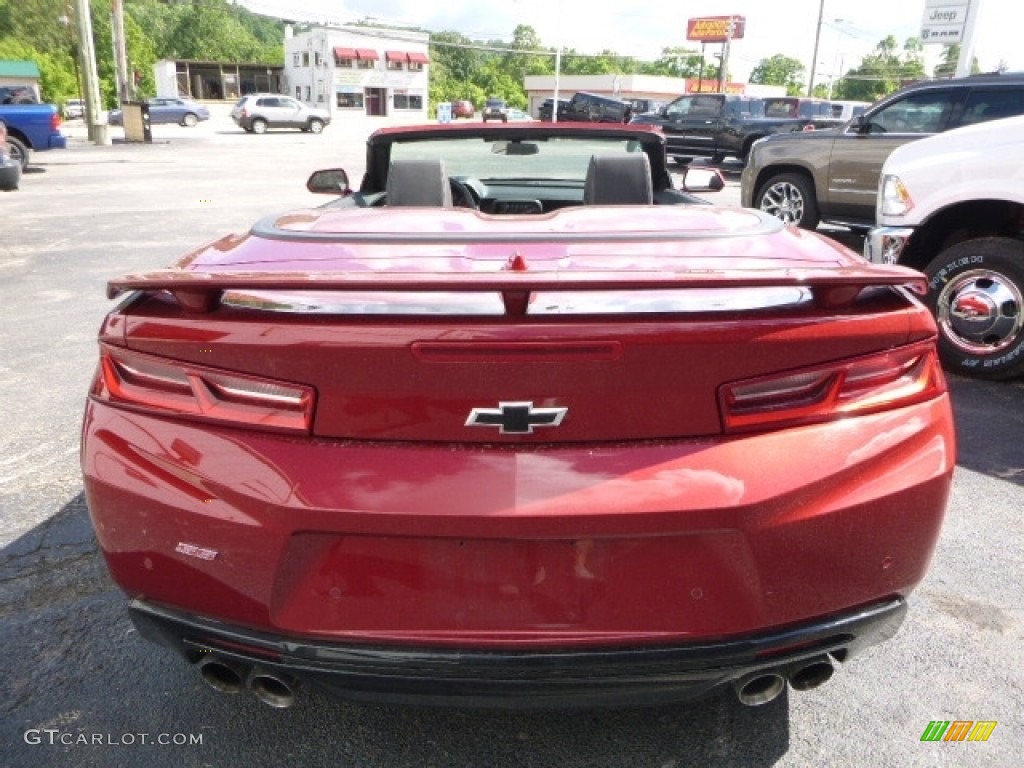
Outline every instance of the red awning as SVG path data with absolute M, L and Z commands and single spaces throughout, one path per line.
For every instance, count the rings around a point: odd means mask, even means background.
M 336 47 L 333 50 L 336 59 L 353 59 L 357 58 L 357 54 L 356 49 L 352 48 Z
M 387 61 L 399 61 L 403 62 L 407 60 L 407 53 L 403 51 L 396 51 L 390 50 L 385 52 L 385 56 Z
M 356 49 L 356 53 L 359 59 L 368 60 L 379 60 L 379 55 L 377 51 L 373 49 Z
M 412 63 L 420 63 L 425 64 L 429 63 L 428 57 L 425 53 L 410 52 L 408 55 L 408 61 Z

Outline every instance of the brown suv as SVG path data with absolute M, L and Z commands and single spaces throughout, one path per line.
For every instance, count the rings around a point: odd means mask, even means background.
M 812 230 L 822 220 L 858 228 L 874 226 L 876 198 L 882 165 L 892 151 L 903 144 L 954 128 L 1024 113 L 1024 74 L 997 74 L 946 80 L 925 81 L 909 86 L 881 100 L 859 116 L 835 130 L 775 134 L 753 144 L 741 180 L 741 203 L 747 207 L 759 208 L 787 222 Z

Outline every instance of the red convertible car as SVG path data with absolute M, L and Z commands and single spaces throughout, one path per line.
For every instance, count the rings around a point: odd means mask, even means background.
M 130 615 L 143 636 L 176 649 L 218 691 L 250 690 L 272 706 L 289 706 L 303 683 L 363 699 L 541 707 L 666 702 L 731 686 L 746 705 L 822 684 L 851 655 L 894 634 L 905 613 L 907 596 L 924 575 L 940 530 L 955 461 L 951 407 L 936 355 L 936 327 L 916 295 L 927 289 L 920 273 L 870 264 L 843 247 L 754 210 L 715 208 L 673 187 L 661 132 L 642 126 L 533 123 L 386 128 L 369 137 L 365 176 L 355 190 L 341 168 L 316 172 L 308 187 L 336 196 L 323 207 L 275 216 L 197 249 L 172 268 L 113 279 L 108 294 L 123 297 L 99 331 L 99 363 L 84 417 L 82 459 L 88 504 L 110 572 L 129 598 Z

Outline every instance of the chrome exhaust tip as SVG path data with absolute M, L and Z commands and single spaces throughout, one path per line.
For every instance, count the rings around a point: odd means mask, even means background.
M 780 695 L 785 690 L 786 680 L 782 675 L 775 672 L 759 672 L 736 681 L 734 685 L 739 701 L 746 706 L 758 706 L 769 703 Z
M 250 673 L 247 680 L 247 686 L 259 700 L 271 707 L 282 709 L 290 707 L 294 704 L 298 687 L 298 681 L 291 677 L 255 667 Z
M 795 669 L 789 676 L 789 684 L 794 690 L 803 691 L 809 690 L 819 687 L 830 679 L 835 671 L 831 660 L 826 656 L 814 659 Z
M 213 656 L 206 656 L 198 662 L 198 667 L 203 680 L 214 689 L 222 693 L 235 694 L 241 691 L 245 685 L 246 671 L 244 667 L 236 662 Z

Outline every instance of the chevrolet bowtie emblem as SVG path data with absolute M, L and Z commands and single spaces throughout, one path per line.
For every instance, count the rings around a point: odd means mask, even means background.
M 532 434 L 535 427 L 554 427 L 560 425 L 568 410 L 566 407 L 535 408 L 531 401 L 524 402 L 499 402 L 498 408 L 473 408 L 466 422 L 466 426 L 499 427 L 499 434 Z

